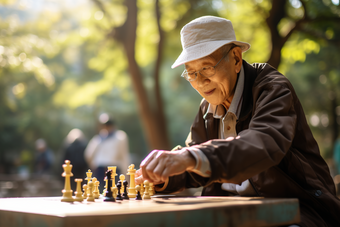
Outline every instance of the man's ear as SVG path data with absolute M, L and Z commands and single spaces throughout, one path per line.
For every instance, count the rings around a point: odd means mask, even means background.
M 242 65 L 242 51 L 240 47 L 236 47 L 232 49 L 233 54 L 235 67 L 235 72 L 238 73 L 240 72 Z

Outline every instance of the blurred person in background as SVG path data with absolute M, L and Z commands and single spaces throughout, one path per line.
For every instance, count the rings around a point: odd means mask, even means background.
M 61 166 L 63 165 L 65 160 L 70 160 L 72 165 L 73 165 L 72 169 L 73 177 L 72 179 L 79 178 L 85 178 L 88 167 L 86 160 L 85 162 L 84 153 L 87 145 L 87 141 L 84 134 L 80 129 L 76 128 L 75 128 L 70 131 L 65 139 L 63 153 L 62 162 Z M 71 181 L 71 187 L 75 189 L 76 188 L 76 184 L 73 179 Z M 63 171 L 63 169 L 60 170 Z
M 23 150 L 20 154 L 19 159 L 17 164 L 18 168 L 17 166 L 19 176 L 25 179 L 29 177 L 30 175 L 33 162 L 32 153 L 28 150 Z
M 41 176 L 46 175 L 50 175 L 52 170 L 52 166 L 54 161 L 54 156 L 53 151 L 49 148 L 48 147 L 46 141 L 41 138 L 37 140 L 36 139 L 35 146 L 37 152 L 34 163 L 34 175 L 38 177 Z
M 125 174 L 127 170 L 130 163 L 130 158 L 127 134 L 123 131 L 116 128 L 115 120 L 109 117 L 109 114 L 104 113 L 99 116 L 100 129 L 99 134 L 94 136 L 90 141 L 85 151 L 85 158 L 92 171 L 94 172 L 93 177 L 95 177 L 102 182 L 105 176 L 105 172 L 108 166 L 117 166 L 117 177 L 121 173 Z M 100 183 L 100 190 L 102 190 L 104 185 Z M 118 179 L 116 176 L 116 181 Z

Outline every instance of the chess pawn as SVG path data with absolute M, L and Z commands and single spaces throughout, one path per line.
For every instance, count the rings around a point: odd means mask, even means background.
M 95 199 L 99 199 L 99 186 L 100 182 L 94 178 L 95 179 L 94 183 L 94 187 L 93 194 L 95 198 Z
M 87 190 L 88 192 L 87 197 L 88 195 L 87 200 L 89 202 L 94 202 L 95 200 L 93 193 L 93 188 L 94 186 L 92 181 L 91 180 L 88 184 L 88 190 Z
M 142 198 L 140 192 L 141 187 L 138 185 L 137 184 L 136 189 L 137 193 L 136 194 L 135 200 L 142 200 Z
M 122 194 L 123 199 L 129 200 L 129 199 L 127 191 L 128 182 L 125 180 L 123 182 L 124 189 L 123 196 Z
M 143 200 L 150 199 L 151 199 L 151 198 L 149 194 L 149 181 L 145 180 L 144 182 L 145 190 L 144 191 Z
M 121 186 L 121 181 L 118 181 L 117 186 L 117 190 L 118 194 L 117 195 L 116 200 L 123 200 L 122 196 L 121 195 L 121 190 L 122 184 Z
M 79 202 L 83 201 L 83 197 L 81 189 L 81 182 L 84 180 L 80 179 L 75 179 L 75 181 L 77 185 L 76 192 L 74 193 L 75 195 L 74 201 L 79 201 Z
M 155 194 L 155 192 L 153 183 L 149 183 L 149 192 L 150 196 L 156 195 Z
M 119 177 L 121 184 L 122 185 L 120 193 L 123 194 L 124 192 L 123 181 L 124 183 L 125 177 L 122 173 Z
M 87 184 L 89 187 L 89 182 L 92 180 L 92 174 L 93 174 L 89 168 L 87 173 L 86 171 L 87 178 L 86 176 L 85 180 L 87 180 Z M 87 191 L 87 194 L 89 194 L 89 191 Z M 88 186 L 87 190 L 89 190 L 89 188 Z
M 118 190 L 116 186 L 111 188 L 112 194 L 112 195 L 115 199 L 117 196 Z
M 62 174 L 63 177 L 65 177 L 65 185 L 63 190 L 62 191 L 63 195 L 61 201 L 64 202 L 73 202 L 73 196 L 72 198 L 73 191 L 71 190 L 70 177 L 74 175 L 73 174 L 71 171 L 72 169 L 72 165 L 71 165 L 69 160 L 65 160 L 65 164 L 62 165 L 64 171 Z
M 144 189 L 144 185 L 142 182 L 140 185 L 140 191 L 141 195 L 144 195 L 145 187 Z
M 82 187 L 84 192 L 83 195 L 83 199 L 87 199 L 87 187 L 89 187 L 85 184 L 84 183 Z

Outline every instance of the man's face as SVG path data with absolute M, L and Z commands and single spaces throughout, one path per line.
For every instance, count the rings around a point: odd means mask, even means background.
M 235 69 L 234 53 L 231 50 L 226 57 L 220 62 L 216 68 L 216 72 L 214 76 L 207 78 L 198 73 L 196 80 L 190 82 L 193 88 L 197 90 L 203 98 L 205 98 L 210 104 L 217 105 L 225 103 L 228 108 L 230 104 L 234 93 L 234 88 L 236 83 L 237 77 L 237 73 Z M 213 54 L 203 58 L 186 63 L 185 66 L 187 71 L 197 71 L 206 66 L 215 66 L 219 60 L 223 57 L 222 53 L 216 50 Z

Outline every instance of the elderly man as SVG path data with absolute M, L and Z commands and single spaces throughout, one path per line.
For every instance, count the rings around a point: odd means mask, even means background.
M 290 82 L 274 68 L 267 64 L 249 64 L 242 59 L 242 53 L 250 48 L 249 44 L 237 41 L 231 22 L 222 18 L 206 16 L 194 20 L 184 26 L 181 32 L 182 52 L 171 68 L 185 64 L 185 69 L 182 75 L 203 98 L 186 142 L 187 147 L 174 151 L 154 150 L 143 160 L 138 171 L 137 185 L 146 179 L 157 184 L 156 191 L 164 193 L 177 192 L 186 188 L 204 186 L 202 195 L 217 196 L 229 195 L 298 198 L 300 203 L 301 222 L 293 226 L 340 226 L 340 201 L 335 195 L 335 187 L 329 172 L 328 166 L 320 155 L 318 146 L 307 123 L 302 107 Z

